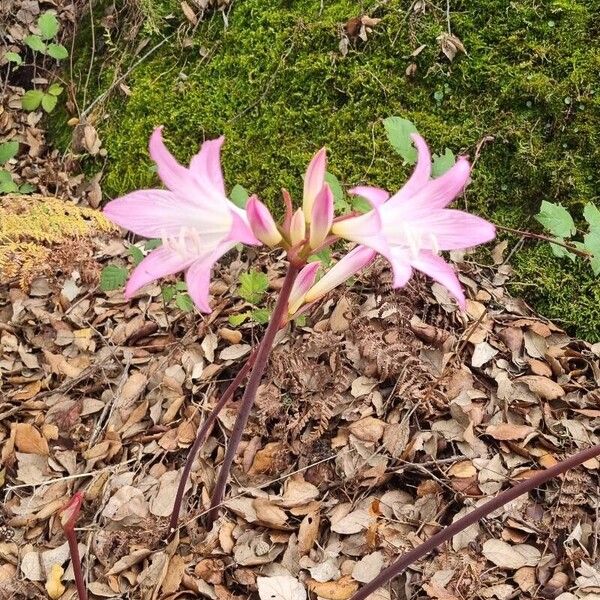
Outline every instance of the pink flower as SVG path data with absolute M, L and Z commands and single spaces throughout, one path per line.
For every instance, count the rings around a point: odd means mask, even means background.
M 413 134 L 413 139 L 418 151 L 418 161 L 412 176 L 403 188 L 390 198 L 387 192 L 378 188 L 366 187 L 355 188 L 350 191 L 365 197 L 374 208 L 366 214 L 339 221 L 333 225 L 332 232 L 336 235 L 365 246 L 384 256 L 391 263 L 394 277 L 393 286 L 400 287 L 406 285 L 414 269 L 420 270 L 446 287 L 457 300 L 461 308 L 465 308 L 465 296 L 454 269 L 438 255 L 438 251 L 467 248 L 489 241 L 495 237 L 495 227 L 490 223 L 476 216 L 446 207 L 464 188 L 469 178 L 470 166 L 466 158 L 459 158 L 455 165 L 440 177 L 430 180 L 431 160 L 427 145 L 418 134 Z
M 139 235 L 150 238 L 162 238 L 164 244 L 147 255 L 134 271 L 126 287 L 125 294 L 128 299 L 143 286 L 155 280 L 185 270 L 188 292 L 199 310 L 210 313 L 208 290 L 212 267 L 216 261 L 238 243 L 261 245 L 250 229 L 246 211 L 235 206 L 226 196 L 220 161 L 220 151 L 224 137 L 204 142 L 199 153 L 192 157 L 189 169 L 178 163 L 165 146 L 162 139 L 161 128 L 156 128 L 150 139 L 149 152 L 157 167 L 159 177 L 168 189 L 151 189 L 135 191 L 108 203 L 104 210 L 107 217 L 117 224 Z
M 308 263 L 298 274 L 292 288 L 288 302 L 288 314 L 293 315 L 304 304 L 305 296 L 313 284 L 315 280 L 318 270 L 321 265 L 320 261 L 313 261 L 315 262 Z
M 306 222 L 311 223 L 312 218 L 313 206 L 318 195 L 323 187 L 327 164 L 326 149 L 322 147 L 313 157 L 307 168 L 304 179 L 303 204 L 303 210 Z
M 332 192 L 329 185 L 325 183 L 316 197 L 312 208 L 309 244 L 312 249 L 317 249 L 325 240 L 329 233 L 332 226 L 334 213 L 334 201 Z
M 254 234 L 260 241 L 269 246 L 273 247 L 279 244 L 282 240 L 282 236 L 268 208 L 254 195 L 247 200 L 246 208 L 248 219 L 252 230 Z

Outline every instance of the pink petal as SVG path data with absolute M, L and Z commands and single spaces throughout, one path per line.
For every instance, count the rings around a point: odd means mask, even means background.
M 415 168 L 411 176 L 407 182 L 391 199 L 395 202 L 403 202 L 411 198 L 425 186 L 429 181 L 431 174 L 431 157 L 429 149 L 424 139 L 418 133 L 413 133 L 411 137 L 417 150 L 418 156 Z
M 241 214 L 237 211 L 232 210 L 230 214 L 232 218 L 231 229 L 226 239 L 229 241 L 237 243 L 242 243 L 248 245 L 261 245 L 261 242 L 257 239 L 249 226 L 245 212 Z
M 209 289 L 212 267 L 216 261 L 212 260 L 212 256 L 208 259 L 201 259 L 197 260 L 187 269 L 185 277 L 188 293 L 199 310 L 204 313 L 208 314 L 212 312 L 209 303 Z
M 373 208 L 379 207 L 389 199 L 390 195 L 386 190 L 377 187 L 369 186 L 357 186 L 348 190 L 348 194 L 362 196 L 370 203 Z
M 390 252 L 384 255 L 390 263 L 392 268 L 393 277 L 392 288 L 400 288 L 406 286 L 412 275 L 412 268 L 409 258 L 409 254 L 404 248 L 392 248 Z
M 225 188 L 220 159 L 220 153 L 224 140 L 224 135 L 216 139 L 205 141 L 202 145 L 200 150 L 197 154 L 193 156 L 190 162 L 190 171 L 197 177 L 202 180 L 207 180 L 221 196 L 226 196 Z
M 194 222 L 203 222 L 203 213 L 170 191 L 154 189 L 136 191 L 111 201 L 105 206 L 103 211 L 108 219 L 122 227 L 142 236 L 150 238 L 168 237 L 178 235 L 183 226 L 194 226 Z
M 448 289 L 448 290 L 456 299 L 461 309 L 464 310 L 466 306 L 466 301 L 464 292 L 453 267 L 436 254 L 423 251 L 416 257 L 411 259 L 411 263 L 413 267 L 421 271 Z
M 440 209 L 445 207 L 449 204 L 461 193 L 468 181 L 470 173 L 470 165 L 467 158 L 461 157 L 457 161 L 449 170 L 439 177 L 430 181 L 413 196 L 409 203 L 413 210 L 426 209 Z
M 317 195 L 323 186 L 327 163 L 326 148 L 321 148 L 313 157 L 310 162 L 307 169 L 304 180 L 303 209 L 306 221 L 309 223 L 312 216 L 312 207 Z
M 150 137 L 149 148 L 150 156 L 157 166 L 157 171 L 159 176 L 165 185 L 171 190 L 176 191 L 189 187 L 192 177 L 188 169 L 181 165 L 177 161 L 165 146 L 162 136 L 162 127 L 156 127 Z
M 305 239 L 306 231 L 306 223 L 304 213 L 302 209 L 297 209 L 295 213 L 293 214 L 290 225 L 290 241 L 293 247 L 301 242 Z
M 314 283 L 318 270 L 321 265 L 321 261 L 315 261 L 306 265 L 297 276 L 291 291 L 288 303 L 289 309 L 289 314 L 294 314 L 301 306 L 304 300 L 305 295 Z
M 310 234 L 310 245 L 312 249 L 318 248 L 326 238 L 330 231 L 332 225 L 334 213 L 334 201 L 332 192 L 328 184 L 325 183 L 317 196 L 313 205 Z
M 375 251 L 364 246 L 358 246 L 351 251 L 341 259 L 309 290 L 304 299 L 304 303 L 311 303 L 319 299 L 344 282 L 371 263 L 376 255 Z
M 365 214 L 337 221 L 332 226 L 332 233 L 344 239 L 368 246 L 385 256 L 389 251 L 389 246 L 383 232 L 383 223 L 380 212 L 381 209 L 374 209 Z
M 462 211 L 447 209 L 433 210 L 429 216 L 420 221 L 419 226 L 431 232 L 430 243 L 422 245 L 423 249 L 446 250 L 469 248 L 492 240 L 496 234 L 494 225 L 481 218 Z
M 175 251 L 164 246 L 162 246 L 149 253 L 136 268 L 133 272 L 126 286 L 125 293 L 125 297 L 129 299 L 138 290 L 149 283 L 163 277 L 174 274 L 185 269 L 194 260 L 189 258 L 185 258 Z
M 282 236 L 278 229 L 276 224 L 267 206 L 260 201 L 254 194 L 248 200 L 246 206 L 246 210 L 249 223 L 253 233 L 260 241 L 269 246 L 274 247 L 282 240 Z

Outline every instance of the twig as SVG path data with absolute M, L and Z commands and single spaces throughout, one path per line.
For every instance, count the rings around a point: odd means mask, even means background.
M 510 233 L 551 243 L 564 248 L 577 255 L 583 258 L 589 258 L 592 256 L 589 252 L 582 250 L 571 244 L 559 241 L 548 236 L 527 231 L 515 229 L 495 224 L 495 227 L 500 230 Z

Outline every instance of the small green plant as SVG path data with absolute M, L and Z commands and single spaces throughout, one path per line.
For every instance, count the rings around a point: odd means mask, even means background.
M 65 46 L 56 42 L 56 37 L 60 29 L 59 21 L 53 12 L 47 11 L 37 19 L 37 27 L 39 34 L 30 34 L 24 38 L 24 43 L 34 51 L 59 61 L 68 57 L 68 52 Z M 46 91 L 38 89 L 28 90 L 21 99 L 22 108 L 27 111 L 34 111 L 40 107 L 47 113 L 52 112 L 56 106 L 63 87 L 56 83 L 52 83 Z M 12 61 L 21 64 L 22 60 L 17 53 L 7 53 L 12 55 Z
M 561 245 L 550 243 L 553 254 L 560 258 L 566 257 L 573 261 L 577 260 L 578 255 L 564 246 L 570 245 L 588 256 L 591 267 L 595 275 L 600 275 L 600 211 L 595 204 L 589 202 L 584 206 L 583 217 L 587 224 L 587 232 L 583 233 L 583 241 L 574 239 L 578 232 L 575 222 L 568 210 L 559 203 L 555 204 L 547 201 L 543 201 L 539 213 L 534 217 L 554 238 Z
M 240 276 L 240 285 L 238 289 L 238 295 L 248 303 L 255 306 L 253 309 L 237 314 L 229 316 L 229 323 L 233 326 L 238 326 L 249 320 L 253 321 L 259 324 L 264 324 L 268 322 L 271 314 L 268 309 L 257 306 L 265 298 L 269 283 L 267 275 L 260 271 L 252 270 Z
M 63 89 L 61 85 L 54 83 L 48 88 L 47 92 L 40 90 L 30 90 L 26 92 L 22 98 L 22 109 L 32 112 L 41 106 L 47 113 L 52 112 L 56 106 L 58 101 L 58 96 L 62 93 Z
M 68 57 L 68 51 L 63 45 L 54 41 L 60 29 L 60 25 L 56 16 L 53 12 L 47 11 L 38 17 L 37 27 L 41 34 L 30 34 L 24 38 L 24 43 L 33 50 L 49 56 L 57 60 L 62 60 Z
M 17 68 L 23 63 L 23 60 L 21 56 L 17 52 L 9 51 L 5 53 L 4 57 L 8 63 L 13 63 L 16 69 Z
M 102 269 L 100 277 L 100 289 L 105 292 L 116 290 L 122 288 L 125 284 L 129 275 L 128 269 L 113 264 L 109 264 Z
M 10 172 L 4 169 L 0 169 L 0 194 L 5 194 L 17 192 L 24 194 L 30 193 L 35 189 L 30 183 L 26 183 L 19 185 L 15 183 Z M 11 141 L 0 144 L 0 165 L 3 165 L 16 156 L 19 149 L 19 143 L 16 141 Z

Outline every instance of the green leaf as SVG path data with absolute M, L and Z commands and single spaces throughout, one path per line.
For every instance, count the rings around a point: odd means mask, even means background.
M 153 250 L 161 246 L 162 244 L 162 239 L 157 238 L 153 238 L 148 240 L 144 243 L 144 248 L 149 251 Z
M 583 214 L 585 219 L 589 225 L 591 230 L 600 230 L 600 211 L 593 203 L 588 202 L 584 208 Z
M 389 117 L 384 120 L 384 125 L 388 139 L 392 146 L 404 160 L 407 164 L 414 164 L 417 159 L 417 152 L 412 142 L 410 135 L 417 132 L 416 126 L 409 120 L 399 117 Z
M 18 187 L 16 183 L 12 180 L 12 176 L 8 171 L 0 170 L 0 194 L 12 193 L 18 191 Z
M 19 54 L 15 52 L 9 51 L 10 52 L 6 52 L 4 56 L 7 61 L 15 63 L 18 66 L 22 64 L 23 63 L 23 59 L 22 58 Z
M 555 256 L 559 258 L 563 258 L 567 257 L 572 261 L 576 260 L 576 255 L 571 252 L 563 246 L 558 245 L 550 243 L 551 250 Z M 561 238 L 556 238 L 556 241 L 563 243 L 565 241 Z
M 136 266 L 140 264 L 144 257 L 144 254 L 140 248 L 134 245 L 130 245 L 128 249 L 129 254 L 132 259 L 133 265 Z
M 239 326 L 245 322 L 250 316 L 250 312 L 244 312 L 246 313 L 241 313 L 234 315 L 229 315 L 228 320 L 229 324 L 235 327 Z
M 239 208 L 245 209 L 247 201 L 249 197 L 249 193 L 242 185 L 236 184 L 231 191 L 230 196 L 231 201 Z
M 62 60 L 67 58 L 69 54 L 67 49 L 63 45 L 59 44 L 52 43 L 48 45 L 46 52 L 48 55 L 57 60 Z
M 252 319 L 257 323 L 262 325 L 269 322 L 271 316 L 271 312 L 268 309 L 262 308 L 251 311 L 250 315 Z
M 352 209 L 357 212 L 361 213 L 365 213 L 371 211 L 372 207 L 368 200 L 361 196 L 355 196 L 352 200 Z
M 28 35 L 23 40 L 25 44 L 35 51 L 45 53 L 46 51 L 46 44 L 42 40 L 40 36 L 36 35 Z
M 5 164 L 9 160 L 13 158 L 17 153 L 19 149 L 19 143 L 16 141 L 11 141 L 0 144 L 0 165 Z
M 19 186 L 18 191 L 23 194 L 29 194 L 35 191 L 35 186 L 29 183 L 24 183 Z
M 58 101 L 57 97 L 50 94 L 43 94 L 41 103 L 44 110 L 48 113 L 52 112 L 56 106 Z
M 123 287 L 128 277 L 128 269 L 114 265 L 107 265 L 102 270 L 100 278 L 100 287 L 102 291 L 112 291 Z
M 240 277 L 240 285 L 238 291 L 241 298 L 252 304 L 257 304 L 263 297 L 268 287 L 268 278 L 266 274 L 262 272 L 253 270 L 242 274 Z
M 539 222 L 549 231 L 555 236 L 561 238 L 568 238 L 576 232 L 574 221 L 568 211 L 560 204 L 554 204 L 543 200 L 540 211 L 534 218 Z
M 320 251 L 314 254 L 309 257 L 309 261 L 312 262 L 318 260 L 322 263 L 322 268 L 329 268 L 332 264 L 332 253 L 331 248 L 325 248 Z
M 176 290 L 179 291 L 187 292 L 187 285 L 185 281 L 177 281 L 175 285 Z
M 593 271 L 596 276 L 600 275 L 600 229 L 595 229 L 584 236 L 584 249 L 592 254 L 591 265 Z
M 449 148 L 445 148 L 444 154 L 441 155 L 433 154 L 432 173 L 432 177 L 439 177 L 451 168 L 455 163 L 455 156 L 453 152 Z
M 54 83 L 48 88 L 47 93 L 48 93 L 54 96 L 59 96 L 62 92 L 64 88 L 60 84 L 56 83 Z
M 300 315 L 294 319 L 295 324 L 299 327 L 305 327 L 307 323 L 307 319 L 306 315 Z
M 8 182 L 12 182 L 12 177 L 11 173 L 5 170 L 1 169 L 0 170 L 0 184 L 4 184 Z
M 53 12 L 47 11 L 38 18 L 37 25 L 40 30 L 42 38 L 46 40 L 52 39 L 56 36 L 59 30 L 60 26 L 57 18 Z
M 346 198 L 342 187 L 337 177 L 333 174 L 329 172 L 325 172 L 325 182 L 328 183 L 333 195 L 335 212 L 344 213 L 350 211 L 350 204 Z
M 44 93 L 40 90 L 29 90 L 23 95 L 22 100 L 22 109 L 29 111 L 34 111 L 39 107 L 42 100 Z
M 175 303 L 177 307 L 181 310 L 185 312 L 189 312 L 193 310 L 194 306 L 193 302 L 189 294 L 185 293 L 178 293 L 175 299 Z
M 163 289 L 161 290 L 163 299 L 165 303 L 169 303 L 174 297 L 176 292 L 175 286 L 173 285 L 167 285 L 161 288 Z

